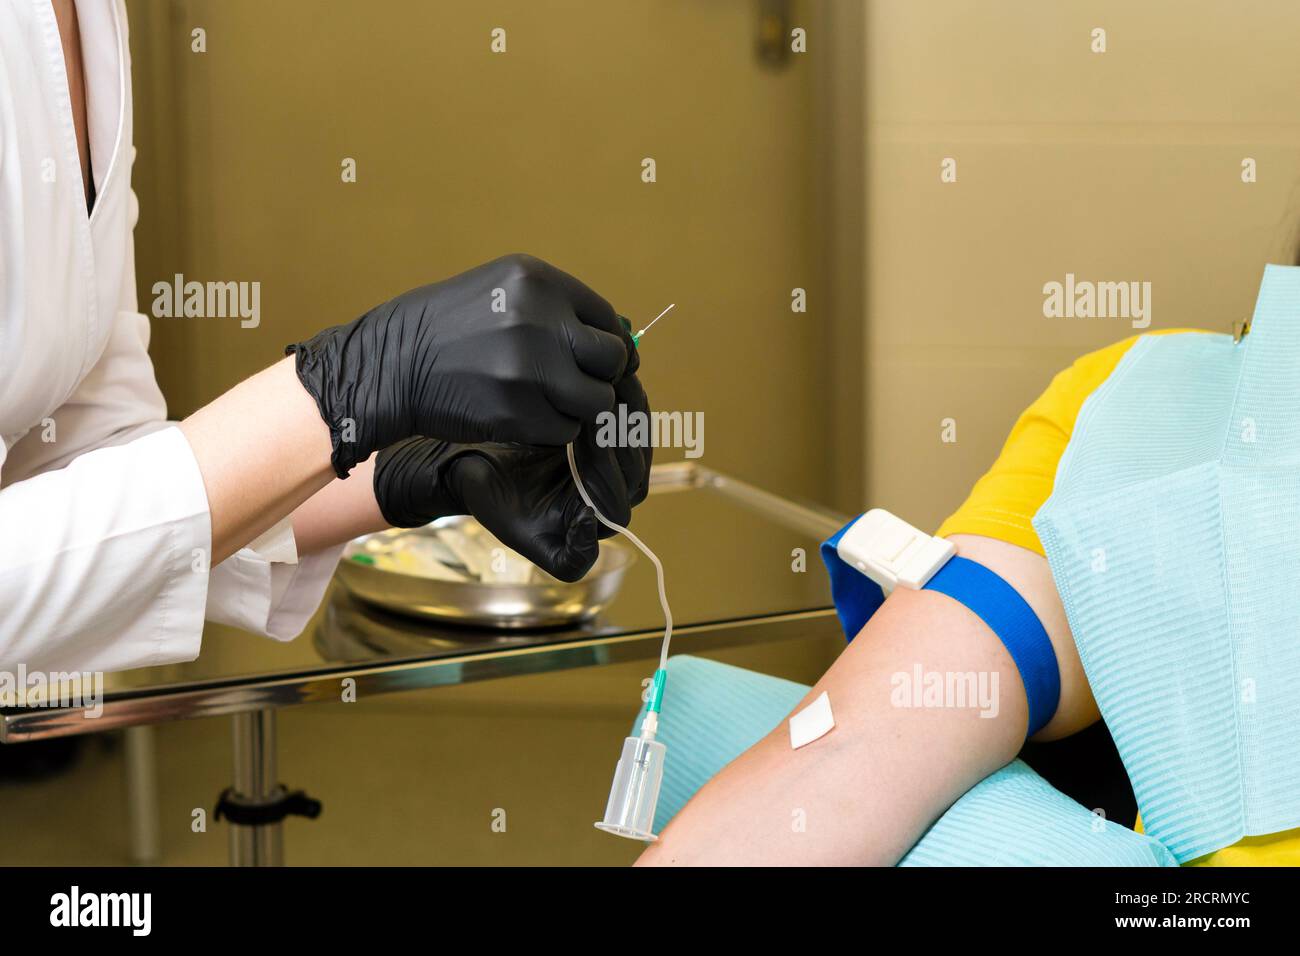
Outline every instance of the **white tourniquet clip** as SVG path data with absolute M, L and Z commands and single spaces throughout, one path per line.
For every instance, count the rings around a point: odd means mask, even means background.
M 878 508 L 865 513 L 843 532 L 836 545 L 839 558 L 877 583 L 887 595 L 897 586 L 918 590 L 924 587 L 929 581 L 955 554 L 955 546 L 945 539 L 926 534 L 888 511 Z

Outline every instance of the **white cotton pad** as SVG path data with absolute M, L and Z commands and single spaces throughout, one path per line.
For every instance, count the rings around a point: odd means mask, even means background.
M 483 580 L 486 571 L 490 571 L 491 555 L 489 550 L 480 538 L 470 536 L 455 528 L 440 528 L 438 532 L 438 538 L 455 556 L 457 560 L 467 568 L 472 578 Z
M 829 700 L 828 694 L 824 691 L 808 706 L 790 718 L 789 725 L 792 749 L 797 749 L 822 737 L 834 727 L 834 720 Z

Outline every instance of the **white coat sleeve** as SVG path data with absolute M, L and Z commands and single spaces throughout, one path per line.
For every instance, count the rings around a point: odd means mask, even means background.
M 341 546 L 298 559 L 288 519 L 209 572 L 202 557 L 210 552 L 210 517 L 201 474 L 184 435 L 165 419 L 165 405 L 148 355 L 149 321 L 135 310 L 134 280 L 128 279 L 123 310 L 118 312 L 103 354 L 69 399 L 52 416 L 52 428 L 35 428 L 9 450 L 0 502 L 0 661 L 64 662 L 77 669 L 110 670 L 193 659 L 198 654 L 203 617 L 285 641 L 299 635 L 317 607 L 335 569 Z M 133 257 L 127 256 L 128 277 L 133 273 Z
M 0 493 L 0 659 L 0 667 L 45 671 L 104 671 L 193 659 L 199 650 L 208 577 L 203 556 L 210 547 L 210 523 L 202 479 L 185 437 L 173 426 L 132 442 L 79 455 L 66 467 L 7 486 Z

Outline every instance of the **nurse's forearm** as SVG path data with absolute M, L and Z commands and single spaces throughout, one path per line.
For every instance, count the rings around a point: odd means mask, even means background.
M 292 358 L 287 358 L 244 381 L 186 419 L 179 425 L 197 460 L 207 493 L 212 527 L 212 565 L 222 562 L 336 479 L 330 463 L 332 441 L 314 401 L 298 381 Z M 316 550 L 299 544 L 300 551 Z M 351 484 L 359 475 L 342 484 Z
M 347 480 L 334 479 L 293 512 L 293 527 L 299 554 L 307 554 L 389 527 L 377 504 L 374 491 L 374 456 L 354 468 Z

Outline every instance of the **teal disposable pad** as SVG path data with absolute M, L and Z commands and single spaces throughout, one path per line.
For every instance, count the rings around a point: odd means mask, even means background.
M 1034 519 L 1065 607 L 1089 682 L 1130 776 L 1146 830 L 1185 862 L 1245 837 L 1300 827 L 1300 584 L 1300 268 L 1268 266 L 1249 334 L 1239 345 L 1226 336 L 1190 334 L 1142 337 L 1085 405 L 1059 466 L 1053 493 Z
M 1178 865 L 1170 852 L 1159 842 L 1091 812 L 1057 790 L 1019 759 L 984 779 L 952 806 L 900 862 L 900 866 L 1058 866 L 1141 867 Z
M 1050 786 L 1022 762 L 1017 761 L 990 776 L 964 795 L 903 859 L 901 865 L 1027 865 L 1174 866 L 1173 857 L 1155 841 L 1097 817 Z M 734 759 L 781 723 L 809 691 L 806 686 L 704 659 L 678 655 L 668 660 L 668 691 L 661 716 L 658 739 L 666 744 L 665 770 L 654 827 L 657 834 L 701 786 Z M 632 732 L 638 733 L 643 712 Z
M 679 655 L 667 659 L 666 691 L 656 738 L 667 746 L 664 775 L 653 827 L 656 835 L 707 780 L 779 725 L 807 693 L 807 686 L 701 658 Z M 635 721 L 633 736 L 639 735 L 644 708 Z

